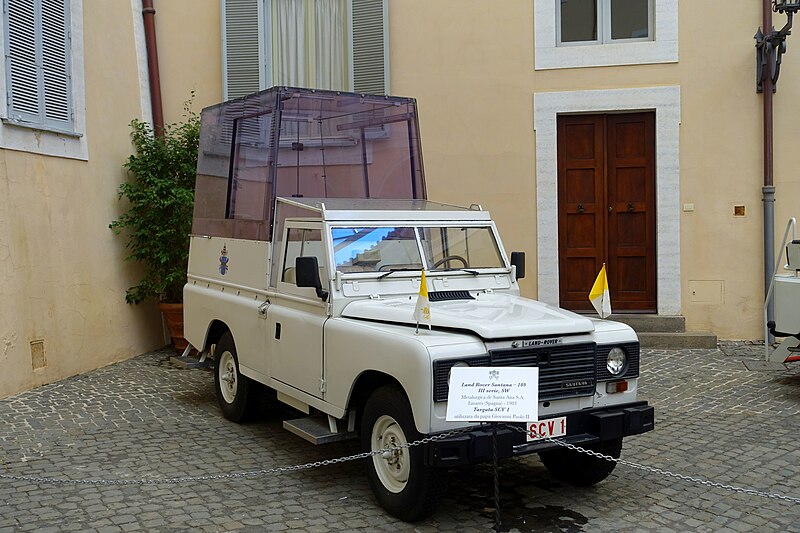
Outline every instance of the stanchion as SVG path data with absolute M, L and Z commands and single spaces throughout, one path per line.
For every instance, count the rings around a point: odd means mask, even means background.
M 499 474 L 497 448 L 497 422 L 493 422 L 492 425 L 493 460 L 493 471 L 494 493 L 495 517 L 495 532 L 499 533 L 501 524 L 500 511 Z

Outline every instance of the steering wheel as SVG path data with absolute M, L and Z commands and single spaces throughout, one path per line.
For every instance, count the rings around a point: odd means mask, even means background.
M 432 267 L 434 269 L 445 263 L 449 263 L 451 261 L 455 260 L 459 261 L 463 264 L 463 268 L 467 268 L 469 265 L 466 259 L 461 256 L 457 255 L 449 255 L 440 259 L 433 264 Z

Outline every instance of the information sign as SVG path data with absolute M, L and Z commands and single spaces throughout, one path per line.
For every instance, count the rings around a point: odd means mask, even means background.
M 538 420 L 538 367 L 453 367 L 451 370 L 446 421 L 477 422 L 530 422 Z

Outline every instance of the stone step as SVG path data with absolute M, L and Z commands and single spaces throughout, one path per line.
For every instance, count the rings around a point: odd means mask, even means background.
M 680 315 L 676 316 L 666 316 L 651 314 L 612 314 L 608 319 L 624 323 L 632 327 L 637 333 L 652 332 L 659 332 L 676 333 L 685 332 L 685 317 Z
M 713 349 L 717 347 L 717 336 L 709 332 L 637 332 L 639 337 L 641 348 L 662 349 L 688 349 L 692 348 Z

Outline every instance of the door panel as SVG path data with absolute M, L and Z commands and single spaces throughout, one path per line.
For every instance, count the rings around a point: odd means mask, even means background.
M 604 120 L 601 115 L 593 116 L 572 116 L 558 117 L 558 179 L 559 215 L 559 274 L 561 282 L 560 297 L 562 306 L 575 310 L 591 310 L 591 305 L 587 298 L 588 292 L 603 261 L 605 218 L 603 179 L 604 169 Z M 560 141 L 569 138 L 569 143 Z
M 613 311 L 656 312 L 655 271 L 655 121 L 653 112 L 614 115 L 562 116 L 558 118 L 558 174 L 560 302 L 563 307 L 578 311 L 593 311 L 587 296 L 602 265 L 606 262 Z
M 655 312 L 657 308 L 656 300 L 655 273 L 655 138 L 653 113 L 606 115 L 608 149 L 607 174 L 608 204 L 610 208 L 608 219 L 608 271 L 612 308 L 617 311 Z
M 320 278 L 326 288 L 329 278 L 326 273 L 327 257 L 319 223 L 288 222 L 286 226 L 283 241 L 285 247 L 281 256 L 281 275 L 277 282 L 277 294 L 273 296 L 267 313 L 268 341 L 270 345 L 272 378 L 316 397 L 322 397 L 321 382 L 324 378 L 323 327 L 328 318 L 327 308 L 316 294 L 315 288 L 296 286 L 295 259 L 303 255 L 316 257 L 320 266 Z

